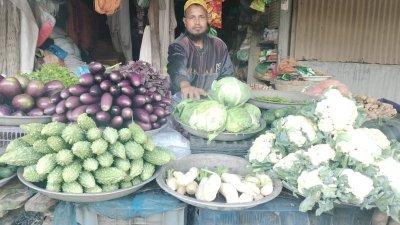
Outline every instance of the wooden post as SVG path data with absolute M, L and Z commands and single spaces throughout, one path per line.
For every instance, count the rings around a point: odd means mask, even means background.
M 249 54 L 248 65 L 247 78 L 247 82 L 248 84 L 253 83 L 262 83 L 254 77 L 255 71 L 255 69 L 258 63 L 259 59 L 260 49 L 259 42 L 259 38 L 255 31 L 249 26 L 248 31 L 246 32 L 250 33 L 250 45 Z
M 160 50 L 159 23 L 159 1 L 155 0 L 150 0 L 150 3 L 148 13 L 148 17 L 150 26 L 151 36 L 151 43 L 152 47 L 151 51 L 152 55 L 152 65 L 156 67 L 159 71 L 160 69 L 161 60 L 160 55 Z
M 280 60 L 289 56 L 290 54 L 290 42 L 291 24 L 292 4 L 292 0 L 281 0 L 280 13 L 279 33 L 278 48 L 278 63 L 280 63 Z

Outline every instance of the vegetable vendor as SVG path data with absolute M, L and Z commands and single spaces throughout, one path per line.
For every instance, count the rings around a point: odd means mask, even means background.
M 171 80 L 171 90 L 174 95 L 174 102 L 178 102 L 183 98 L 198 99 L 202 96 L 206 96 L 206 91 L 210 88 L 213 81 L 225 77 L 235 75 L 234 67 L 229 56 L 226 44 L 219 38 L 208 34 L 209 26 L 208 21 L 207 6 L 204 0 L 188 0 L 184 6 L 184 16 L 183 20 L 185 27 L 185 33 L 180 36 L 169 46 L 168 55 L 168 63 L 167 67 Z

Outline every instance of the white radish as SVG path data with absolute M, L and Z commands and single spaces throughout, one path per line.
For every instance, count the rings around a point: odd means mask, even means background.
M 273 185 L 271 184 L 265 184 L 261 189 L 261 194 L 264 196 L 270 195 L 273 191 Z
M 176 191 L 178 187 L 176 180 L 176 179 L 175 177 L 171 177 L 167 179 L 166 178 L 166 183 L 168 187 L 169 187 L 173 190 Z
M 195 181 L 193 181 L 189 183 L 186 187 L 186 193 L 190 195 L 194 195 L 196 193 L 198 186 L 197 182 Z
M 186 187 L 184 186 L 178 186 L 177 190 L 175 191 L 178 193 L 184 195 L 186 194 Z
M 215 173 L 211 173 L 213 174 L 208 177 L 206 177 L 202 178 L 197 189 L 196 194 L 195 192 L 196 199 L 210 202 L 214 200 L 220 188 L 221 184 L 221 179 L 219 175 Z
M 245 194 L 247 193 L 242 193 L 239 197 L 239 202 L 241 203 L 252 202 L 254 199 L 253 195 Z
M 243 183 L 254 193 L 257 195 L 260 194 L 260 190 L 255 183 L 248 182 L 244 181 Z
M 225 198 L 227 203 L 238 203 L 239 201 L 239 196 L 238 192 L 235 187 L 231 184 L 229 183 L 222 183 L 220 188 L 219 191 Z
M 221 178 L 223 182 L 232 184 L 239 192 L 246 193 L 253 196 L 257 195 L 258 194 L 254 192 L 250 186 L 243 183 L 240 176 L 236 174 L 227 173 L 223 173 L 221 176 Z
M 189 171 L 184 174 L 182 172 L 178 173 L 174 173 L 174 177 L 175 176 L 177 180 L 177 184 L 180 186 L 186 186 L 191 182 L 195 180 L 199 173 L 199 172 L 198 168 L 194 167 L 193 167 L 189 169 Z

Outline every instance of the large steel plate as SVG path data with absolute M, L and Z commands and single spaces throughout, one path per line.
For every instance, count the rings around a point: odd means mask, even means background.
M 18 126 L 22 124 L 35 123 L 48 123 L 52 121 L 51 116 L 0 116 L 0 125 L 3 126 Z

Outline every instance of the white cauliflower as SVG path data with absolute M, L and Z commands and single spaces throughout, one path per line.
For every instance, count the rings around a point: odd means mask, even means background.
M 400 172 L 399 174 L 400 168 L 400 162 L 399 162 L 395 160 L 391 157 L 385 159 L 378 162 L 377 165 L 379 169 L 379 170 L 378 174 L 387 177 L 387 178 L 390 183 L 391 188 L 399 193 L 400 193 Z
M 378 129 L 372 128 L 361 128 L 372 141 L 378 146 L 382 149 L 385 149 L 390 147 L 390 142 L 389 140 L 383 132 Z
M 337 132 L 350 130 L 353 129 L 353 125 L 357 118 L 358 114 L 356 102 L 348 98 L 343 96 L 337 89 L 331 89 L 324 93 L 325 99 L 318 102 L 316 106 L 315 113 L 319 119 L 317 124 L 319 129 L 323 132 L 336 134 Z
M 315 166 L 317 166 L 324 163 L 328 163 L 330 159 L 331 160 L 334 159 L 335 155 L 335 151 L 331 148 L 329 144 L 319 144 L 310 147 L 305 154 L 310 157 L 311 163 Z
M 279 168 L 283 169 L 284 170 L 288 170 L 291 168 L 295 161 L 298 161 L 300 156 L 305 153 L 303 152 L 305 151 L 300 151 L 302 150 L 291 153 L 286 156 L 280 160 L 274 165 L 274 169 Z
M 340 139 L 336 144 L 336 148 L 345 154 L 347 154 L 352 158 L 362 163 L 367 166 L 373 164 L 376 158 L 382 154 L 382 147 L 386 147 L 385 143 L 387 139 L 384 135 L 382 140 L 377 137 L 371 137 L 371 134 L 376 133 L 376 131 L 371 132 L 369 128 L 360 128 L 358 129 L 350 130 L 343 134 L 346 138 L 341 139 L 339 134 L 338 138 Z
M 303 171 L 300 175 L 297 180 L 298 186 L 298 191 L 302 194 L 304 194 L 304 191 L 310 188 L 320 185 L 323 186 L 320 188 L 324 187 L 324 185 L 319 175 L 320 169 L 322 168 L 320 168 L 310 171 Z
M 266 132 L 265 134 L 261 135 L 255 139 L 252 145 L 249 150 L 249 161 L 253 161 L 254 160 L 259 162 L 263 162 L 268 156 L 271 152 L 271 148 L 273 147 L 276 136 L 275 134 L 270 132 Z
M 317 127 L 316 126 L 312 121 L 307 118 L 303 116 L 300 116 L 290 115 L 282 119 L 282 128 L 285 129 L 288 135 L 289 141 L 298 147 L 302 147 L 308 142 L 306 141 L 312 142 L 316 140 L 317 138 L 316 131 Z
M 338 176 L 347 176 L 347 184 L 346 191 L 353 194 L 359 203 L 363 202 L 366 196 L 374 189 L 373 184 L 373 180 L 370 178 L 362 174 L 351 169 L 344 169 L 340 175 Z

